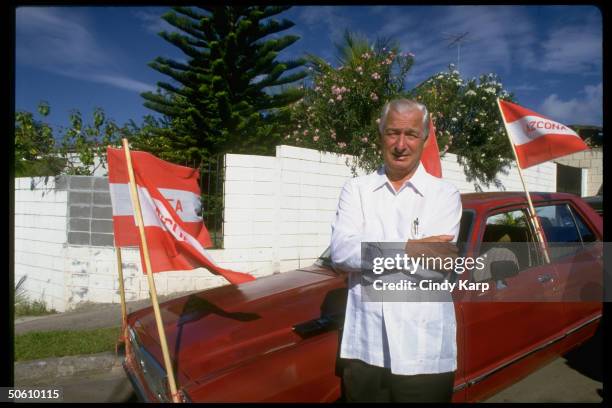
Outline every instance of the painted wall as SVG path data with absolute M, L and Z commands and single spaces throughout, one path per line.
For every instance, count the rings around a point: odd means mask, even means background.
M 276 157 L 228 154 L 225 159 L 226 163 L 224 190 L 224 248 L 210 250 L 210 254 L 222 266 L 261 277 L 311 265 L 329 244 L 331 228 L 341 187 L 352 174 L 347 164 L 351 157 L 288 146 L 277 146 Z M 25 288 L 30 299 L 42 299 L 51 307 L 59 311 L 67 310 L 82 302 L 119 302 L 116 255 L 112 235 L 112 216 L 107 177 L 65 176 L 47 179 L 16 178 L 15 205 L 15 283 L 26 274 Z M 201 268 L 194 271 L 174 271 L 154 275 L 158 294 L 204 289 L 223 285 L 227 282 Z M 126 295 L 130 301 L 149 297 L 146 276 L 142 273 L 137 249 L 122 249 Z M 545 163 L 524 171 L 529 191 L 556 191 L 556 164 Z M 461 192 L 474 192 L 474 185 L 466 181 L 463 171 L 452 154 L 448 154 L 441 160 L 444 178 L 455 184 Z M 509 191 L 523 189 L 514 166 L 506 175 L 500 175 L 501 187 Z M 483 191 L 498 191 L 494 185 Z

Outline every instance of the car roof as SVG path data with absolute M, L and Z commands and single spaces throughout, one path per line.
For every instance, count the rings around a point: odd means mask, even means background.
M 502 206 L 502 205 L 527 203 L 526 195 L 524 191 L 507 191 L 505 192 L 491 192 L 465 193 L 461 194 L 462 202 L 464 208 L 470 208 L 477 207 L 481 205 L 485 205 L 489 207 L 494 206 Z M 530 192 L 531 199 L 535 203 L 556 200 L 570 199 L 578 197 L 577 195 L 568 193 L 548 192 Z

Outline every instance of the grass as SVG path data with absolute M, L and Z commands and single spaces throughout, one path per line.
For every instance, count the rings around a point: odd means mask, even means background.
M 27 298 L 23 285 L 28 275 L 23 275 L 15 286 L 14 299 L 14 317 L 17 318 L 25 316 L 37 316 L 57 313 L 54 309 L 48 310 L 46 304 L 42 301 L 32 301 Z
M 15 318 L 26 316 L 36 316 L 52 314 L 56 313 L 55 309 L 48 310 L 45 303 L 41 301 L 33 301 L 21 300 L 15 302 Z
M 83 331 L 63 331 L 31 332 L 15 336 L 15 361 L 35 360 L 44 358 L 68 356 L 72 355 L 91 354 L 115 350 L 115 346 L 120 334 L 120 327 L 114 327 Z

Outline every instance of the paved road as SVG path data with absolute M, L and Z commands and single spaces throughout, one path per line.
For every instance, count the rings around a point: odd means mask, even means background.
M 602 402 L 602 379 L 603 371 L 601 334 L 597 336 L 577 349 L 562 357 L 557 359 L 510 387 L 502 391 L 484 402 Z M 129 381 L 121 369 L 115 369 L 107 374 L 77 378 L 67 378 L 54 384 L 64 388 L 64 402 L 137 402 L 136 396 L 131 388 Z
M 500 392 L 484 402 L 594 402 L 601 403 L 603 399 L 603 337 L 601 327 L 593 337 L 578 348 L 555 360 L 533 373 L 521 381 Z

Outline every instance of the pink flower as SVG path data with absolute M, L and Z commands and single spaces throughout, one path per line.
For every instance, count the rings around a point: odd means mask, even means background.
M 376 72 L 374 72 L 371 76 L 372 78 L 376 80 L 380 79 L 380 75 Z
M 346 143 L 342 142 L 338 143 L 338 145 L 340 148 L 344 148 L 346 147 Z
M 367 142 L 369 141 L 367 137 L 363 137 L 362 139 L 361 137 L 361 141 L 365 143 L 369 143 Z
M 306 136 L 308 134 L 308 130 L 304 130 L 303 134 Z
M 328 101 L 330 103 L 334 103 L 334 100 L 330 98 Z
M 317 135 L 313 137 L 313 141 L 316 142 L 319 140 L 319 136 Z
M 377 94 L 372 92 L 370 95 L 370 98 L 375 101 L 377 101 L 379 99 L 377 95 Z
M 330 137 L 334 140 L 336 140 L 336 135 L 334 131 L 332 131 Z

